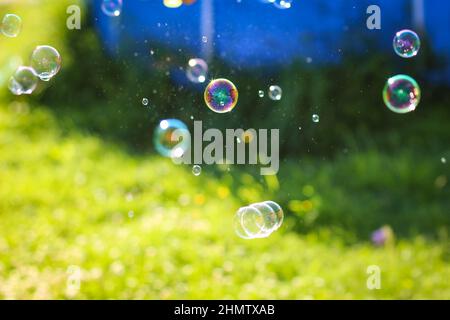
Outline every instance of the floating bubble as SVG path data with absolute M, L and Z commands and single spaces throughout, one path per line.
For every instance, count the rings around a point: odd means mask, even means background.
M 282 90 L 279 86 L 275 85 L 271 85 L 269 88 L 269 92 L 268 92 L 270 100 L 271 99 L 277 101 L 281 100 L 282 96 Z
M 278 204 L 272 201 L 265 201 L 267 202 L 256 203 L 239 209 L 236 213 L 234 219 L 234 229 L 236 234 L 243 239 L 248 239 L 265 238 L 269 236 L 281 226 L 283 219 L 283 212 Z
M 190 135 L 189 131 L 187 127 L 182 121 L 175 119 L 167 119 L 161 121 L 155 130 L 153 139 L 154 141 L 155 148 L 161 155 L 165 157 L 176 158 L 182 157 L 185 151 L 189 149 L 190 145 Z
M 11 92 L 16 95 L 27 94 L 31 94 L 35 89 L 38 83 L 38 79 L 35 74 L 33 69 L 29 67 L 21 66 L 16 71 L 13 75 L 9 80 L 8 87 Z
M 447 159 L 444 157 L 441 158 L 441 163 L 444 164 L 448 163 L 447 162 Z
M 183 1 L 181 0 L 164 0 L 163 3 L 167 8 L 176 8 L 180 7 L 183 3 Z
M 258 96 L 261 98 L 265 97 L 263 96 L 265 95 L 263 90 L 259 90 L 258 92 Z
M 123 1 L 121 0 L 102 0 L 101 9 L 104 14 L 111 17 L 117 17 L 121 14 L 123 5 Z
M 58 51 L 54 48 L 50 46 L 46 45 L 42 45 L 35 48 L 32 54 L 31 59 L 31 65 L 34 70 L 39 78 L 44 81 L 48 81 L 54 76 L 58 73 L 61 67 L 61 57 Z
M 147 106 L 149 102 L 150 101 L 146 98 L 143 98 L 142 100 L 142 104 L 145 106 Z
M 226 79 L 215 79 L 210 82 L 206 88 L 204 94 L 204 98 L 207 106 L 213 111 L 217 113 L 224 113 L 229 112 L 236 106 L 238 99 L 238 91 L 235 85 L 230 81 Z
M 274 212 L 276 216 L 277 222 L 275 226 L 275 230 L 279 228 L 281 226 L 284 219 L 284 213 L 282 209 L 276 202 L 272 201 L 266 201 L 263 203 L 271 207 Z
M 394 112 L 402 114 L 410 112 L 415 110 L 419 103 L 421 98 L 421 91 L 419 86 L 416 81 L 412 78 L 406 75 L 399 75 L 389 78 L 383 90 L 383 98 L 385 103 L 388 108 Z
M 394 50 L 400 57 L 407 58 L 411 58 L 417 55 L 420 49 L 421 43 L 419 36 L 413 31 L 409 30 L 404 30 L 397 32 L 394 38 L 393 43 Z
M 199 176 L 200 175 L 202 170 L 201 166 L 197 165 L 194 165 L 192 169 L 192 173 L 196 176 Z
M 203 43 L 207 43 L 208 42 L 208 38 L 206 36 L 202 36 L 202 41 Z
M 273 1 L 270 2 L 273 2 L 274 6 L 279 9 L 287 9 L 291 8 L 292 4 L 292 0 L 277 0 Z
M 190 59 L 188 62 L 188 66 L 186 71 L 186 75 L 189 80 L 195 83 L 202 83 L 206 81 L 207 74 L 208 70 L 208 66 L 206 62 L 204 60 L 197 58 L 193 58 L 195 59 Z
M 2 22 L 1 27 L 1 31 L 5 36 L 10 37 L 17 37 L 19 34 L 21 30 L 22 26 L 22 22 L 21 18 L 17 15 L 13 14 L 6 14 L 3 19 Z
M 320 122 L 320 118 L 319 115 L 315 114 L 312 115 L 312 120 L 314 123 L 318 123 Z

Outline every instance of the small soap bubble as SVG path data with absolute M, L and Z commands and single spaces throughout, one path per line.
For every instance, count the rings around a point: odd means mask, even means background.
M 281 100 L 282 96 L 282 90 L 279 86 L 275 85 L 271 85 L 269 88 L 269 93 L 268 91 L 269 97 L 269 98 L 275 101 L 277 101 Z
M 312 120 L 314 123 L 318 123 L 320 122 L 320 118 L 319 115 L 315 114 L 312 115 Z
M 448 163 L 447 162 L 446 158 L 444 157 L 441 158 L 441 163 L 444 164 Z
M 195 176 L 199 176 L 200 175 L 202 170 L 201 166 L 197 165 L 194 165 L 192 168 L 192 172 Z
M 279 9 L 287 9 L 291 8 L 293 0 L 274 0 L 276 1 L 272 1 L 275 7 Z
M 203 43 L 207 43 L 208 42 L 208 38 L 206 36 L 202 36 L 202 41 Z
M 147 98 L 143 98 L 142 100 L 142 104 L 145 106 L 147 106 L 149 104 L 149 100 Z
M 181 0 L 163 0 L 163 4 L 168 8 L 176 8 L 180 7 L 183 3 L 183 1 Z
M 411 58 L 417 55 L 420 49 L 421 43 L 419 36 L 413 31 L 409 30 L 402 30 L 397 32 L 394 38 L 393 43 L 394 50 L 396 54 L 403 58 Z
M 261 98 L 265 97 L 263 96 L 265 95 L 263 90 L 259 90 L 258 92 L 258 96 Z
M 269 236 L 281 226 L 284 216 L 282 209 L 279 205 L 272 201 L 266 201 L 264 202 L 256 203 L 239 209 L 236 213 L 234 219 L 234 228 L 235 232 L 240 238 L 247 239 L 265 238 Z
M 196 58 L 188 60 L 188 65 L 186 71 L 186 75 L 188 79 L 192 82 L 197 83 L 204 83 L 206 80 L 208 70 L 208 66 L 206 62 L 204 60 L 197 58 Z
M 35 48 L 32 54 L 31 59 L 31 66 L 35 71 L 37 75 L 40 79 L 44 81 L 48 81 L 54 76 L 58 73 L 61 67 L 61 63 L 62 59 L 58 51 L 54 48 L 50 46 L 46 45 L 42 45 Z
M 5 36 L 10 37 L 17 37 L 20 33 L 22 26 L 22 22 L 21 18 L 17 15 L 13 14 L 6 14 L 3 18 L 1 26 L 1 31 Z
M 128 213 L 128 217 L 131 218 L 135 217 L 134 216 L 134 211 L 130 210 Z
M 235 85 L 230 81 L 226 79 L 216 79 L 211 81 L 205 89 L 204 95 L 204 99 L 206 104 L 208 108 L 217 113 L 224 113 L 232 111 L 236 105 L 238 100 L 238 91 Z
M 9 80 L 8 85 L 9 90 L 15 95 L 30 94 L 34 91 L 36 87 L 38 82 L 38 78 L 37 78 L 33 69 L 29 67 L 21 66 L 16 71 Z
M 186 150 L 190 149 L 190 133 L 186 125 L 182 121 L 175 119 L 167 119 L 161 121 L 155 130 L 153 139 L 154 141 L 155 148 L 161 155 L 165 157 L 176 158 L 182 157 Z
M 412 78 L 406 75 L 398 75 L 388 79 L 383 91 L 383 99 L 387 107 L 393 112 L 402 114 L 410 112 L 415 110 L 419 103 L 421 98 L 421 91 L 419 86 L 416 81 Z
M 117 17 L 121 14 L 122 10 L 123 2 L 122 0 L 102 0 L 101 8 L 104 14 L 111 17 Z

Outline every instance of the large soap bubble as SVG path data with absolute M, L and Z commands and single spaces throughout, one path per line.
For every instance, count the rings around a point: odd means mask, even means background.
M 17 15 L 13 14 L 6 14 L 3 18 L 1 25 L 1 31 L 5 36 L 10 37 L 17 37 L 19 34 L 21 30 L 22 26 L 22 22 L 21 18 Z
M 421 98 L 421 92 L 420 88 L 418 84 L 414 79 L 409 76 L 405 75 L 398 75 L 390 78 L 387 82 L 383 91 L 383 98 L 385 103 L 388 108 L 394 112 L 404 114 L 415 110 L 419 103 Z
M 35 48 L 32 54 L 31 59 L 31 65 L 34 70 L 39 78 L 44 81 L 48 81 L 58 73 L 61 67 L 61 63 L 62 59 L 58 51 L 54 48 L 50 46 L 46 45 L 42 45 Z
M 9 90 L 15 95 L 30 94 L 34 91 L 38 83 L 38 79 L 35 74 L 33 69 L 25 66 L 20 66 L 16 71 L 9 80 L 8 85 Z
M 238 99 L 238 91 L 235 85 L 230 81 L 226 79 L 215 79 L 210 82 L 206 88 L 204 94 L 204 98 L 207 106 L 213 111 L 217 113 L 223 113 L 230 112 L 236 106 Z
M 167 157 L 174 158 L 178 158 L 182 157 L 186 150 L 188 150 L 190 146 L 190 133 L 186 125 L 182 121 L 175 119 L 165 119 L 167 120 L 162 120 L 156 128 L 154 134 L 154 142 L 155 148 L 162 156 Z

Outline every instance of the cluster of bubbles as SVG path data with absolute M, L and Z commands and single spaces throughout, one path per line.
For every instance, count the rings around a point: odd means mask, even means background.
M 238 91 L 235 85 L 231 81 L 222 78 L 213 80 L 209 83 L 205 89 L 204 94 L 204 98 L 205 102 L 209 109 L 217 113 L 226 113 L 232 111 L 236 105 L 238 100 Z
M 272 100 L 277 101 L 281 100 L 282 96 L 282 89 L 277 85 L 272 85 L 269 87 L 268 94 L 269 98 Z
M 22 27 L 22 22 L 21 18 L 17 15 L 13 14 L 6 14 L 3 18 L 1 24 L 1 33 L 7 37 L 12 37 L 10 38 L 16 37 L 19 35 Z
M 190 135 L 189 131 L 187 127 L 182 121 L 175 119 L 165 119 L 167 120 L 162 120 L 156 128 L 153 136 L 155 148 L 161 156 L 172 158 L 178 158 L 182 157 L 185 152 L 190 148 Z
M 120 16 L 121 12 L 122 12 L 123 2 L 122 0 L 102 0 L 101 7 L 102 12 L 106 15 L 110 17 L 116 17 Z
M 196 2 L 196 0 L 163 0 L 163 5 L 168 8 L 177 8 L 183 5 L 190 5 Z
M 269 236 L 281 226 L 284 218 L 284 214 L 282 208 L 276 203 L 272 201 L 265 201 L 240 208 L 236 213 L 234 219 L 234 228 L 235 232 L 240 238 L 247 239 L 265 238 Z
M 392 77 L 387 80 L 383 92 L 383 100 L 387 107 L 393 112 L 401 114 L 407 113 L 415 110 L 420 102 L 421 96 L 421 91 L 417 82 L 410 76 L 401 74 Z M 416 56 L 420 49 L 420 44 L 421 44 L 419 36 L 413 31 L 405 29 L 397 32 L 394 38 L 393 43 L 394 50 L 396 54 L 403 58 L 411 58 Z
M 207 63 L 202 59 L 197 58 L 193 58 L 188 61 L 188 65 L 186 71 L 186 75 L 189 80 L 194 83 L 203 83 L 205 82 L 207 77 L 208 67 Z
M 405 29 L 407 30 L 402 30 L 397 32 L 393 40 L 393 44 L 394 50 L 396 54 L 403 58 L 411 58 L 417 55 L 420 49 L 421 43 L 419 36 L 413 31 Z
M 263 3 L 269 3 L 273 4 L 276 8 L 281 9 L 287 9 L 291 8 L 293 0 L 259 0 Z
M 8 87 L 11 92 L 16 95 L 31 94 L 37 86 L 39 78 L 43 81 L 48 81 L 58 73 L 61 67 L 61 56 L 55 48 L 46 45 L 44 46 L 38 46 L 33 52 L 31 58 L 31 66 L 20 66 L 10 78 L 8 83 Z

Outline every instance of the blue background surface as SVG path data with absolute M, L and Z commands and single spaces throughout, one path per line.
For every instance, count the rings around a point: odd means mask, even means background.
M 339 62 L 343 54 L 354 51 L 361 51 L 370 54 L 375 50 L 393 55 L 392 38 L 396 31 L 406 28 L 414 29 L 411 0 L 333 0 L 294 0 L 291 10 L 281 10 L 257 0 L 213 0 L 214 32 L 213 46 L 215 55 L 239 68 L 268 68 L 283 64 L 288 64 L 297 59 L 311 58 L 314 63 Z M 94 14 L 99 33 L 110 52 L 119 54 L 124 49 L 137 52 L 144 50 L 149 42 L 185 52 L 198 57 L 202 57 L 202 17 L 201 12 L 202 0 L 191 5 L 173 9 L 166 8 L 160 0 L 125 0 L 122 14 L 118 17 L 109 17 L 103 14 L 100 8 L 101 0 L 96 0 L 94 4 Z M 424 0 L 425 30 L 419 34 L 431 44 L 434 52 L 446 57 L 447 65 L 439 74 L 433 75 L 435 79 L 450 81 L 450 70 L 448 62 L 450 58 L 450 1 L 434 0 Z M 380 5 L 382 16 L 382 30 L 370 30 L 366 29 L 367 7 L 373 4 Z M 371 44 L 370 49 L 361 39 L 365 39 Z

